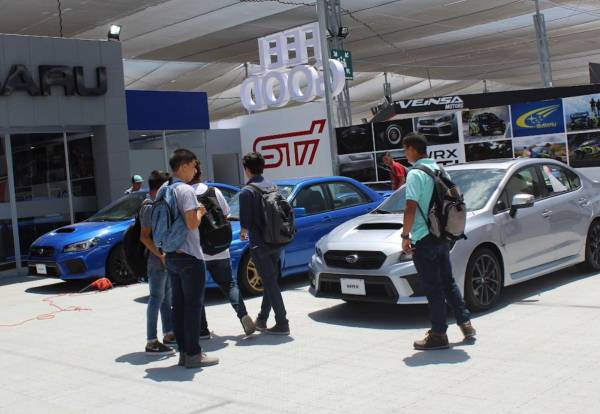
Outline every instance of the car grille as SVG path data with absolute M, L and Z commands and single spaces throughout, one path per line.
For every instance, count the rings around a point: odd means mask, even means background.
M 53 247 L 41 246 L 31 246 L 30 249 L 30 256 L 33 257 L 52 257 L 54 254 L 54 249 Z
M 349 269 L 379 269 L 385 261 L 387 256 L 383 252 L 375 251 L 342 251 L 330 250 L 325 253 L 324 256 L 325 261 L 328 266 Z M 353 262 L 347 260 L 357 260 Z
M 418 123 L 420 125 L 432 125 L 434 124 L 434 120 L 432 119 L 421 119 L 423 120 L 419 120 Z
M 319 279 L 319 286 L 318 291 L 319 295 L 348 299 L 354 299 L 363 301 L 382 302 L 397 303 L 399 295 L 395 287 L 391 281 L 387 276 L 349 275 L 344 275 L 325 273 L 321 273 Z M 342 295 L 341 291 L 340 278 L 363 279 L 365 283 L 366 296 Z

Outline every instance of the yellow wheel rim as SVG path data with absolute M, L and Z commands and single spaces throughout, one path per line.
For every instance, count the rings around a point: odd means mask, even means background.
M 262 283 L 262 279 L 258 272 L 255 264 L 251 258 L 248 263 L 247 270 L 247 278 L 250 286 L 257 291 L 262 291 L 263 288 Z

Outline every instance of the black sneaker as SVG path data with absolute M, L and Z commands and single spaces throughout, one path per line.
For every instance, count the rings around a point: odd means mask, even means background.
M 167 355 L 175 353 L 175 351 L 173 348 L 169 347 L 158 341 L 153 341 L 155 342 L 149 343 L 147 344 L 145 348 L 145 352 L 149 354 L 160 355 Z
M 199 337 L 200 340 L 206 340 L 211 339 L 211 332 L 207 329 L 201 331 Z
M 255 325 L 256 330 L 261 331 L 266 331 L 267 329 L 267 327 L 266 320 L 264 320 L 257 318 L 254 323 Z
M 270 328 L 265 330 L 264 333 L 272 335 L 290 335 L 290 333 L 289 324 L 281 325 L 283 324 L 276 324 L 276 325 Z

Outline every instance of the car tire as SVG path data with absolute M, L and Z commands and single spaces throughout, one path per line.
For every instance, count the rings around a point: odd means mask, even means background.
M 502 266 L 499 258 L 496 252 L 487 247 L 483 247 L 476 250 L 471 256 L 468 263 L 465 276 L 464 295 L 466 304 L 469 309 L 474 312 L 480 312 L 488 310 L 494 307 L 500 297 L 503 285 L 503 275 Z
M 110 281 L 118 285 L 127 285 L 138 281 L 127 265 L 125 256 L 123 246 L 120 244 L 113 248 L 108 257 L 107 262 L 107 276 Z
M 585 255 L 585 262 L 582 263 L 582 270 L 591 270 L 596 271 L 600 270 L 600 219 L 595 219 L 592 223 L 589 228 L 586 240 Z
M 250 254 L 248 252 L 243 256 L 238 269 L 238 279 L 239 285 L 243 288 L 245 292 L 251 295 L 260 295 L 263 293 L 262 280 L 252 259 Z

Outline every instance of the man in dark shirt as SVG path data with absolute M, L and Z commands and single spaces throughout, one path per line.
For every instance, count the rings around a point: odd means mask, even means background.
M 243 163 L 245 174 L 248 179 L 247 185 L 240 191 L 240 223 L 241 229 L 240 236 L 241 240 L 249 240 L 251 257 L 257 268 L 258 273 L 261 277 L 264 291 L 261 309 L 255 322 L 256 329 L 269 334 L 290 335 L 289 323 L 286 317 L 286 310 L 278 283 L 279 267 L 281 252 L 281 247 L 268 245 L 264 242 L 263 231 L 266 225 L 261 218 L 262 200 L 261 190 L 276 188 L 275 184 L 263 178 L 262 174 L 264 170 L 265 161 L 260 153 L 249 153 L 243 157 Z M 275 314 L 276 324 L 267 330 L 267 321 L 272 307 Z M 253 188 L 253 186 L 259 187 L 259 189 Z

